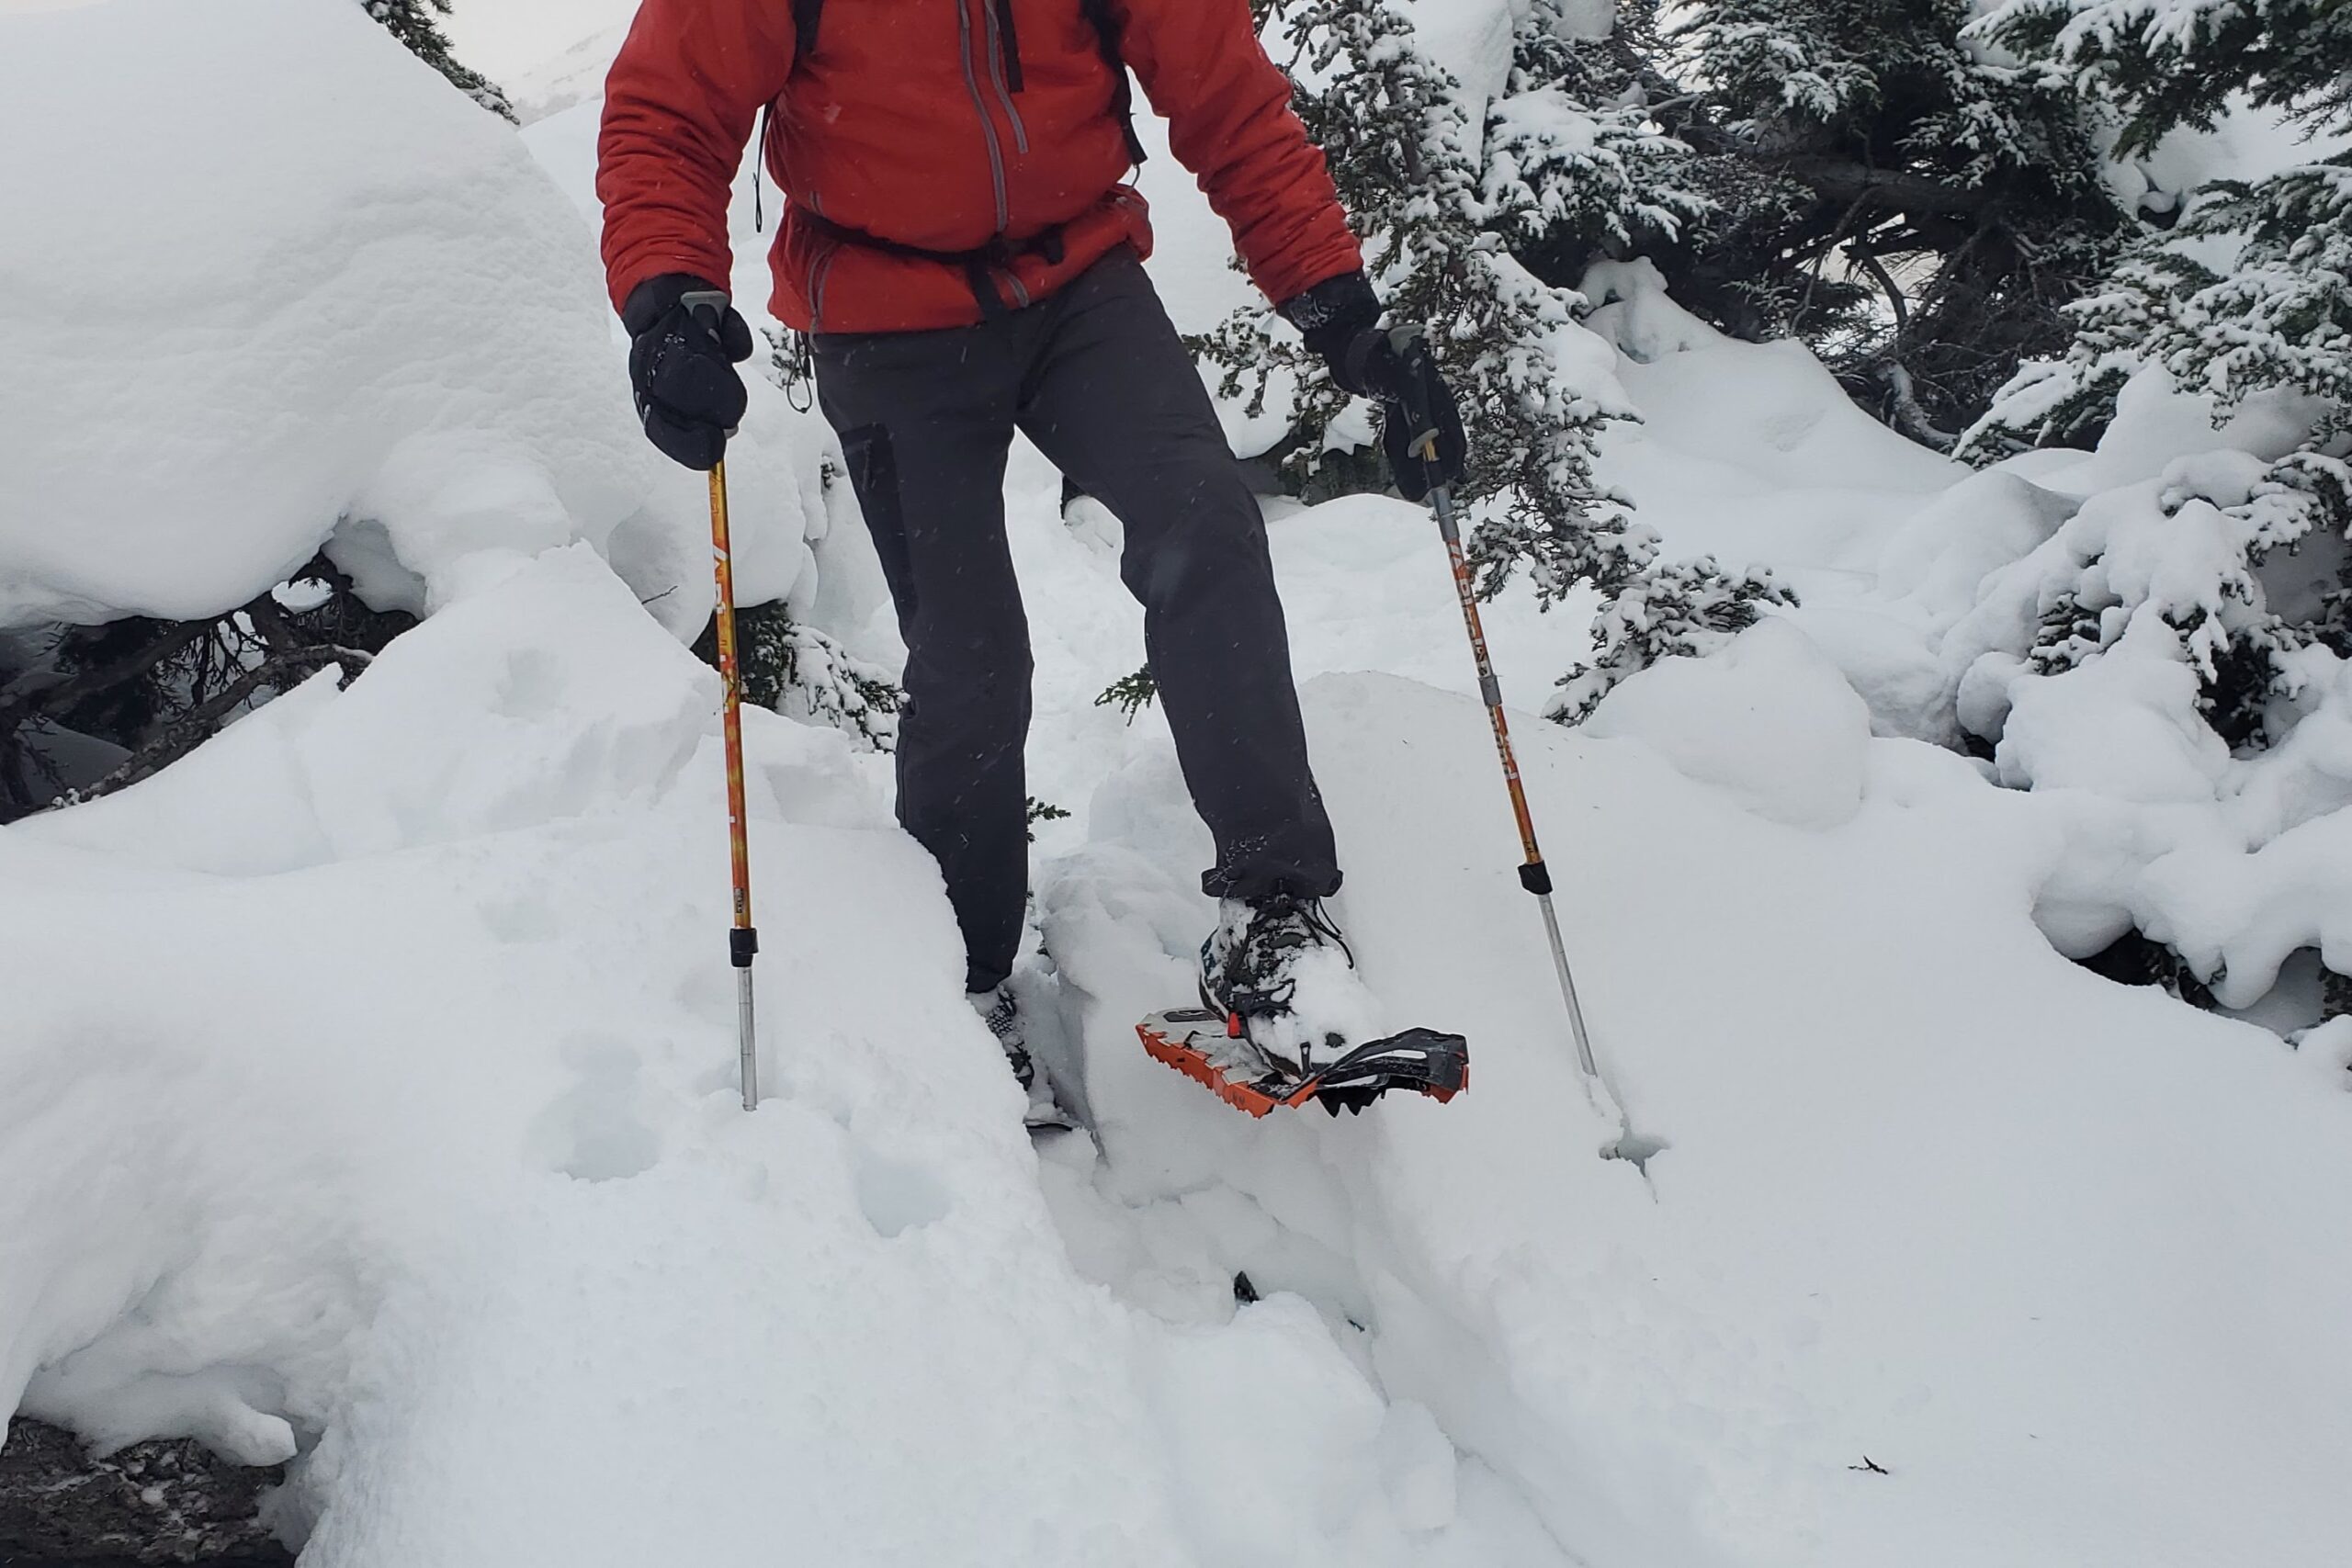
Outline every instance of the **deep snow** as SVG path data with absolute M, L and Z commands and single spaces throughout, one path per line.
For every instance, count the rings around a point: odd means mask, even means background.
M 1491 628 L 1598 1043 L 1636 1122 L 1668 1144 L 1644 1172 L 1597 1155 L 1613 1130 L 1581 1093 L 1433 530 L 1415 508 L 1374 499 L 1272 510 L 1318 766 L 1351 870 L 1338 909 L 1391 1012 L 1470 1035 L 1474 1088 L 1450 1106 L 1395 1101 L 1359 1120 L 1248 1122 L 1141 1055 L 1133 1021 L 1187 994 L 1187 956 L 1214 915 L 1193 881 L 1207 852 L 1156 714 L 1129 725 L 1093 696 L 1141 660 L 1138 615 L 1115 583 L 1115 519 L 1057 517 L 1056 475 L 1023 447 L 1007 486 L 1038 651 L 1032 789 L 1075 814 L 1039 829 L 1039 958 L 1018 977 L 1049 1064 L 1100 1134 L 1030 1145 L 1017 1090 L 960 995 L 953 928 L 931 866 L 888 823 L 887 764 L 826 730 L 750 716 L 765 1105 L 735 1110 L 715 680 L 677 647 L 706 593 L 688 508 L 610 567 L 585 543 L 477 555 L 436 609 L 345 691 L 322 677 L 141 786 L 0 832 L 0 1402 L 112 1440 L 187 1429 L 254 1461 L 304 1449 L 286 1511 L 318 1564 L 1154 1563 L 1864 1568 L 2335 1562 L 2352 1518 L 2338 1471 L 2352 1440 L 2352 1261 L 2336 1213 L 2352 1168 L 2341 1026 L 2289 1052 L 2275 1034 L 2097 979 L 2052 943 L 2144 868 L 2145 823 L 2082 791 L 1998 789 L 1979 765 L 1917 738 L 1948 722 L 1943 647 L 1986 575 L 2057 528 L 2025 479 L 1970 479 L 1863 420 L 1800 351 L 1723 343 L 1629 280 L 1596 321 L 1646 423 L 1613 435 L 1608 464 L 1675 548 L 1771 561 L 1809 601 L 1712 660 L 1637 677 L 1574 736 L 1532 716 L 1578 647 L 1580 622 L 1506 595 Z M 771 396 L 752 417 L 773 478 L 737 502 L 797 599 L 864 652 L 893 643 L 858 535 L 816 492 L 820 432 Z M 1211 218 L 1166 158 L 1151 165 L 1162 278 L 1187 327 L 1234 299 Z M 474 214 L 485 235 L 588 241 L 503 152 L 514 210 Z M 544 119 L 526 141 L 578 203 L 593 107 Z M 2219 841 L 2176 901 L 2225 927 L 2244 845 Z M 354 79 L 407 63 L 352 33 Z M 130 49 L 121 0 L 77 16 Z M 294 16 L 312 0 L 229 0 L 249 16 Z M 590 299 L 563 332 L 604 330 Z M 608 335 L 592 373 L 620 384 Z
M 8 484 L 0 490 L 0 624 L 137 613 L 196 618 L 241 604 L 305 563 L 342 520 L 358 573 L 386 599 L 446 600 L 463 557 L 493 547 L 528 554 L 579 537 L 602 545 L 639 510 L 655 470 L 632 446 L 628 405 L 605 378 L 606 340 L 586 310 L 598 282 L 558 198 L 502 125 L 450 96 L 421 62 L 383 53 L 383 34 L 358 7 L 226 0 L 202 7 L 121 3 L 7 18 L 0 83 L 0 289 L 21 304 L 0 312 L 0 424 L 8 430 Z
M 323 546 L 377 602 L 422 609 L 459 594 L 468 574 L 577 539 L 601 549 L 673 626 L 707 619 L 701 485 L 652 455 L 638 434 L 593 246 L 576 215 L 506 125 L 457 96 L 355 6 L 274 0 L 109 0 L 1 18 L 0 291 L 17 303 L 0 311 L 0 428 L 6 429 L 7 483 L 0 488 L 0 626 L 119 615 L 212 616 L 283 581 Z M 738 563 L 753 601 L 790 595 L 826 523 L 814 502 L 814 434 L 769 419 L 750 429 L 732 466 L 753 528 Z

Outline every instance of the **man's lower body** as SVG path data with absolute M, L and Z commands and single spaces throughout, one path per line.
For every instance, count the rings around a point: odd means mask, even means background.
M 1204 891 L 1235 907 L 1308 908 L 1340 886 L 1332 830 L 1312 776 L 1262 520 L 1189 356 L 1134 253 L 1119 250 L 1050 299 L 969 328 L 911 333 L 818 336 L 814 349 L 821 407 L 838 434 L 910 649 L 898 761 L 899 818 L 938 861 L 967 944 L 968 990 L 993 992 L 1012 971 L 1023 924 L 1028 874 L 1025 764 L 1032 663 L 1025 618 L 1007 546 L 1002 498 L 1007 455 L 1016 429 L 1125 525 L 1122 579 L 1144 607 L 1147 654 L 1193 801 L 1213 837 L 1217 863 L 1203 875 Z

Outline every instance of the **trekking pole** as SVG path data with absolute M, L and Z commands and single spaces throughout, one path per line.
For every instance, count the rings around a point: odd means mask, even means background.
M 1518 764 L 1479 610 L 1473 575 L 1464 546 L 1450 485 L 1432 486 L 1429 500 L 1447 550 L 1460 605 L 1477 669 L 1480 694 L 1489 717 L 1525 859 L 1518 873 L 1522 886 L 1538 899 L 1579 1064 L 1590 1091 L 1618 1121 L 1621 1137 L 1606 1152 L 1633 1154 L 1634 1137 L 1623 1111 L 1600 1073 L 1552 896 L 1554 886 L 1543 855 Z M 1434 463 L 1440 436 L 1434 409 L 1416 406 L 1410 395 L 1399 411 L 1417 433 L 1408 447 L 1424 461 Z M 1392 344 L 1408 364 L 1429 353 L 1421 328 L 1401 326 L 1391 333 Z M 1407 377 L 1408 385 L 1417 392 L 1421 384 L 1416 377 Z
M 722 724 L 730 844 L 732 902 L 729 957 L 736 977 L 741 1101 L 745 1111 L 755 1111 L 759 1100 L 752 966 L 759 944 L 752 913 L 741 709 L 741 674 L 737 638 L 726 471 L 723 458 L 713 465 L 708 477 L 716 587 L 715 628 L 722 692 Z M 688 292 L 679 301 L 691 312 L 709 311 L 707 324 L 715 334 L 730 304 L 726 294 L 715 290 Z
M 744 1111 L 754 1111 L 759 1101 L 752 966 L 759 943 L 752 915 L 741 711 L 741 682 L 731 567 L 730 542 L 725 465 L 722 459 L 708 473 L 717 593 L 716 636 L 722 686 L 722 717 L 732 878 L 732 926 L 729 935 L 729 957 L 736 977 L 741 1097 Z M 694 296 L 687 297 L 688 309 L 695 308 Z

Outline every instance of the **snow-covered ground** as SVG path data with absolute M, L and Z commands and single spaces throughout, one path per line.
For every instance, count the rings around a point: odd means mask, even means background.
M 187 1430 L 254 1461 L 301 1454 L 284 1506 L 313 1564 L 1334 1564 L 1465 1568 L 2139 1568 L 2338 1562 L 2352 1523 L 2341 1458 L 2352 1449 L 2352 1255 L 2338 1212 L 2352 1174 L 2344 1042 L 2305 1044 L 2097 978 L 2061 957 L 2045 929 L 2131 853 L 2075 793 L 2009 790 L 1934 744 L 1943 640 L 2003 528 L 2036 544 L 2033 496 L 1926 457 L 1855 412 L 1801 350 L 1723 343 L 1631 280 L 1597 319 L 1645 423 L 1614 437 L 1609 467 L 1676 549 L 1770 561 L 1808 600 L 1715 658 L 1637 677 L 1574 735 L 1533 717 L 1582 626 L 1507 594 L 1491 627 L 1600 1051 L 1637 1126 L 1668 1145 L 1642 1169 L 1599 1155 L 1611 1132 L 1579 1086 L 1433 529 L 1415 508 L 1371 498 L 1274 513 L 1273 536 L 1320 772 L 1350 867 L 1338 911 L 1396 1020 L 1458 1027 L 1474 1042 L 1474 1088 L 1450 1106 L 1389 1101 L 1361 1119 L 1245 1121 L 1141 1055 L 1134 1019 L 1187 995 L 1206 849 L 1156 714 L 1128 724 L 1094 696 L 1142 660 L 1138 615 L 1116 583 L 1114 520 L 1058 516 L 1057 476 L 1023 447 L 1007 493 L 1038 650 L 1032 790 L 1074 814 L 1039 828 L 1039 957 L 1020 977 L 1055 1073 L 1099 1132 L 1031 1145 L 1013 1082 L 959 994 L 960 955 L 933 867 L 889 823 L 888 765 L 830 731 L 750 715 L 765 1104 L 736 1109 L 715 680 L 677 645 L 706 603 L 690 479 L 616 535 L 557 490 L 567 530 L 449 558 L 433 615 L 344 691 L 323 677 L 123 795 L 0 831 L 0 1403 L 112 1441 Z M 864 652 L 892 646 L 861 535 L 815 491 L 821 433 L 772 396 L 755 412 L 740 522 L 784 589 Z M 464 215 L 465 244 L 580 254 L 594 111 L 582 104 L 524 132 L 553 186 L 475 136 L 507 200 Z M 474 112 L 371 30 L 322 20 L 311 0 L 215 0 L 219 17 L 316 39 L 383 112 L 431 127 Z M 62 18 L 0 20 L 0 65 L 104 45 L 153 78 L 198 70 L 223 34 L 172 29 L 160 0 L 114 0 Z M 1166 157 L 1150 165 L 1162 283 L 1188 327 L 1240 298 L 1212 219 Z M 169 479 L 272 504 L 323 538 L 335 512 L 180 443 L 171 476 L 140 467 L 134 425 L 84 493 L 104 508 Z M 558 330 L 627 421 L 618 355 L 585 288 Z M 391 206 L 353 265 L 402 243 L 414 209 Z M 81 551 L 88 594 L 145 580 Z M 84 390 L 96 400 L 131 372 L 104 360 Z M 0 290 L 0 344 L 33 317 Z

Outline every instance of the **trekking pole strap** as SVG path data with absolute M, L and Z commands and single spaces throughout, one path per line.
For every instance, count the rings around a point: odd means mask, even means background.
M 1419 374 L 1407 376 L 1396 408 L 1413 434 L 1405 446 L 1424 462 L 1436 463 L 1440 435 L 1440 420 L 1428 394 L 1428 384 Z M 1430 356 L 1425 329 L 1417 324 L 1394 327 L 1389 333 L 1389 343 L 1401 360 L 1412 368 Z

